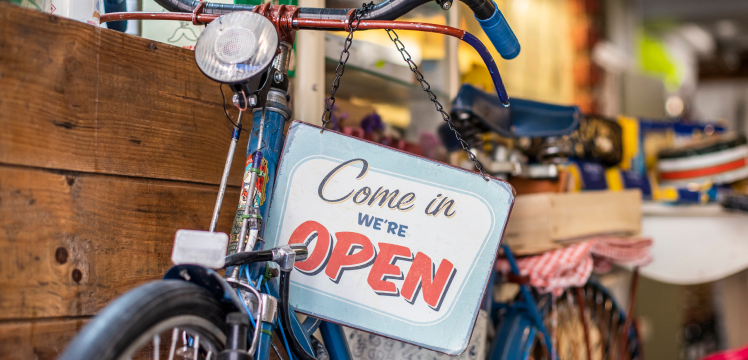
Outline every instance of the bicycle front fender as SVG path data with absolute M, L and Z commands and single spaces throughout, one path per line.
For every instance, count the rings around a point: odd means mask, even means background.
M 236 292 L 224 278 L 213 270 L 199 265 L 194 265 L 185 264 L 172 267 L 165 273 L 163 279 L 172 279 L 185 281 L 193 283 L 207 290 L 217 300 L 232 311 L 238 311 L 246 314 L 247 313 L 243 303 Z

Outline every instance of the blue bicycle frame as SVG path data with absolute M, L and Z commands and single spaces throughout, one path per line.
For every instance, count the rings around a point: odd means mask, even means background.
M 553 352 L 552 339 L 543 322 L 543 316 L 527 284 L 519 284 L 521 300 L 509 305 L 492 300 L 491 317 L 498 324 L 495 340 L 490 351 L 490 360 L 502 360 L 527 359 L 536 337 L 540 333 L 546 349 Z M 510 265 L 511 272 L 518 277 L 520 272 L 515 258 L 508 245 L 502 244 L 502 249 Z M 500 322 L 498 314 L 503 310 L 505 314 Z M 492 279 L 498 279 L 498 273 L 494 272 Z
M 280 156 L 285 140 L 284 132 L 285 124 L 289 119 L 290 110 L 285 102 L 285 93 L 284 96 L 269 96 L 265 111 L 259 110 L 254 110 L 251 136 L 247 150 L 248 157 L 256 150 L 262 152 L 263 156 L 267 161 L 268 186 L 265 190 L 268 195 L 273 193 L 276 171 L 280 160 Z M 289 312 L 292 328 L 292 332 L 306 352 L 310 354 L 315 354 L 310 338 L 313 333 L 319 329 L 328 353 L 332 360 L 350 360 L 349 352 L 342 328 L 338 325 L 327 322 L 308 316 L 302 324 L 294 312 Z M 258 348 L 255 356 L 255 360 L 267 360 L 269 355 L 269 345 L 272 340 L 272 332 L 277 328 L 282 337 L 288 354 L 294 358 L 281 328 L 280 319 L 274 323 L 263 323 L 263 327 Z M 251 270 L 245 269 L 240 272 L 251 284 L 257 280 L 258 285 L 264 281 L 265 263 L 256 263 L 251 266 Z M 278 298 L 279 294 L 278 282 L 274 278 L 260 285 L 259 291 Z M 265 219 L 273 198 L 268 197 L 269 201 L 265 201 L 260 208 L 260 214 Z M 254 250 L 261 250 L 263 243 L 259 240 Z M 260 231 L 260 237 L 264 236 L 264 227 Z M 270 91 L 280 91 L 275 89 Z M 261 138 L 257 135 L 262 134 Z

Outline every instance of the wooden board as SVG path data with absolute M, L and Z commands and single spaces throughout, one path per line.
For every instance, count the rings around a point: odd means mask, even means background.
M 159 278 L 171 265 L 170 258 L 174 234 L 177 229 L 208 229 L 217 190 L 215 186 L 90 174 L 65 173 L 9 166 L 0 166 L 0 230 L 0 301 L 0 319 L 16 319 L 92 315 L 117 296 L 142 283 Z M 239 197 L 239 187 L 232 187 L 227 190 L 218 231 L 229 232 Z
M 90 317 L 116 297 L 142 283 L 160 278 L 169 265 L 174 233 L 178 228 L 207 229 L 229 145 L 232 128 L 222 112 L 225 101 L 234 120 L 238 112 L 231 107 L 229 92 L 223 101 L 217 84 L 204 77 L 194 63 L 193 52 L 0 2 L 0 254 L 0 359 L 55 359 Z M 237 151 L 218 230 L 228 232 L 236 208 L 248 135 L 243 133 Z M 251 118 L 244 117 L 245 128 L 250 128 Z
M 20 322 L 14 321 L 0 324 L 0 359 L 57 359 L 64 349 L 66 344 L 72 340 L 75 335 L 88 321 L 88 316 L 83 318 L 24 321 Z
M 590 191 L 574 193 L 542 193 L 517 196 L 507 226 L 504 239 L 514 252 L 520 255 L 535 254 L 559 248 L 563 244 L 598 235 L 633 235 L 641 232 L 641 193 L 637 190 L 627 190 L 619 192 L 605 191 Z
M 0 2 L 0 130 L 0 163 L 26 165 L 37 167 L 216 184 L 220 181 L 231 136 L 231 126 L 223 113 L 219 85 L 203 76 L 196 66 L 192 51 L 144 39 Z M 240 186 L 248 135 L 242 133 L 243 139 L 237 149 L 230 184 Z M 244 122 L 250 129 L 251 119 L 247 115 Z M 237 112 L 228 105 L 234 120 Z M 225 100 L 230 103 L 230 93 Z

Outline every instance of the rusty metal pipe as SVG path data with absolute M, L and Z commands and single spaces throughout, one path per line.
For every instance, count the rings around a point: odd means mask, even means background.
M 630 331 L 629 330 L 631 326 L 633 321 L 633 317 L 634 305 L 637 291 L 639 274 L 639 268 L 637 265 L 633 270 L 631 283 L 630 286 L 628 310 L 622 333 L 620 339 L 620 348 L 619 355 L 618 359 L 623 359 L 627 349 L 628 345 L 629 335 Z
M 99 22 L 104 23 L 112 21 L 129 20 L 165 20 L 188 21 L 192 21 L 193 14 L 189 13 L 154 12 L 119 12 L 113 13 L 102 14 Z M 201 14 L 197 16 L 197 21 L 204 23 L 210 23 L 220 15 L 213 15 Z
M 438 33 L 455 37 L 462 40 L 466 32 L 463 30 L 447 26 L 424 23 L 380 20 L 363 20 L 359 23 L 358 30 L 388 29 L 421 31 L 426 32 Z M 309 29 L 318 29 L 346 31 L 349 24 L 347 20 L 310 19 L 298 18 L 293 20 L 293 27 L 300 30 Z
M 438 33 L 455 37 L 462 40 L 466 31 L 459 29 L 447 26 L 424 23 L 376 20 L 363 20 L 359 25 L 358 30 L 388 29 L 420 31 Z M 153 12 L 120 12 L 116 13 L 101 14 L 100 22 L 104 23 L 112 21 L 133 20 L 161 20 L 192 21 L 193 14 L 189 13 Z M 345 31 L 348 25 L 348 20 L 310 19 L 298 18 L 293 20 L 293 25 L 296 30 L 334 30 Z M 197 17 L 197 21 L 203 23 L 209 23 L 216 19 L 220 15 L 200 14 Z

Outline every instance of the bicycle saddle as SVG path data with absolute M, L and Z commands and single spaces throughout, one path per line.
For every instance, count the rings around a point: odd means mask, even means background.
M 472 124 L 477 124 L 486 130 L 496 132 L 502 136 L 511 138 L 520 137 L 545 137 L 566 135 L 571 133 L 578 127 L 581 116 L 581 110 L 576 106 L 564 106 L 514 98 L 512 98 L 510 107 L 504 107 L 498 96 L 484 92 L 468 84 L 463 84 L 452 104 L 451 117 L 455 119 L 465 120 L 470 119 Z

